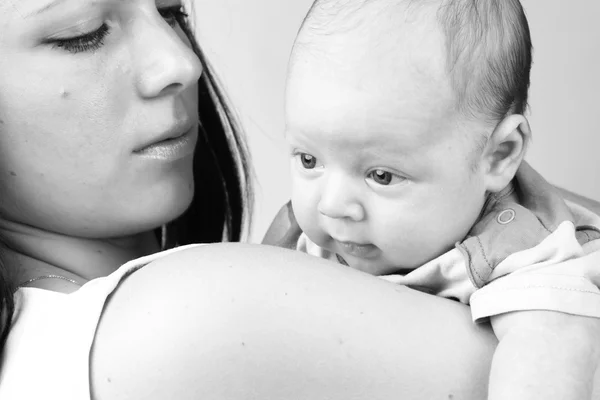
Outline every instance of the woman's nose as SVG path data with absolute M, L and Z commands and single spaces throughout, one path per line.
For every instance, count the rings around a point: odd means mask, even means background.
M 342 179 L 339 177 L 333 177 L 324 181 L 322 185 L 321 195 L 318 207 L 318 212 L 329 218 L 336 219 L 348 219 L 357 222 L 362 221 L 365 217 L 365 211 L 355 191 L 348 180 Z
M 168 24 L 148 21 L 146 26 L 137 43 L 138 48 L 137 55 L 139 59 L 138 68 L 138 89 L 142 97 L 149 98 L 176 94 L 197 83 L 202 73 L 202 65 L 198 57 L 188 45 L 186 39 L 180 37 Z

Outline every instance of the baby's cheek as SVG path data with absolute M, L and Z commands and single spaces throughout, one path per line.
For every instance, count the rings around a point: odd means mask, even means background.
M 424 225 L 406 218 L 399 217 L 395 218 L 391 217 L 381 223 L 379 227 L 374 233 L 376 237 L 376 244 L 383 252 L 385 258 L 390 265 L 403 268 L 415 268 L 420 266 L 429 260 L 432 256 L 434 244 L 427 229 L 425 229 Z

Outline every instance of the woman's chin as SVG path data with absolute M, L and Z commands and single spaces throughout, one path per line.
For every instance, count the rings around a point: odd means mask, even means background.
M 133 235 L 155 229 L 174 220 L 183 214 L 189 207 L 192 201 L 194 194 L 194 187 L 193 182 L 182 182 L 174 187 L 166 188 L 158 193 L 145 195 L 140 201 L 127 203 L 127 207 L 114 212 L 106 221 L 104 225 L 107 231 L 98 233 L 103 236 L 124 236 Z
M 192 169 L 191 164 L 186 168 L 182 168 L 178 171 L 174 171 L 170 176 L 166 176 L 150 187 L 144 188 L 139 188 L 135 196 L 140 197 L 138 202 L 132 202 L 133 209 L 143 213 L 139 220 L 151 220 L 158 221 L 160 226 L 177 218 L 187 210 L 193 199 L 195 191 Z
M 149 228 L 160 226 L 170 222 L 176 219 L 184 213 L 189 207 L 194 197 L 193 182 L 189 189 L 178 191 L 174 194 L 169 195 L 165 193 L 164 197 L 161 199 L 156 199 L 156 202 L 147 204 L 143 211 L 144 215 L 139 217 L 138 221 L 146 221 Z

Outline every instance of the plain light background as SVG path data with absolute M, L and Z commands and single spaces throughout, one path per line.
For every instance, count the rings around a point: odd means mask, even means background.
M 283 98 L 287 59 L 297 30 L 313 0 L 194 0 L 196 15 L 196 29 L 201 45 L 214 66 L 246 132 L 256 178 L 256 204 L 250 241 L 260 241 L 277 210 L 289 199 L 288 158 L 284 139 Z M 534 139 L 527 160 L 551 182 L 600 201 L 600 178 L 596 177 L 600 169 L 600 132 L 596 128 L 596 122 L 600 115 L 600 27 L 597 21 L 600 16 L 600 0 L 522 0 L 529 19 L 534 45 L 534 55 L 529 118 L 532 126 Z

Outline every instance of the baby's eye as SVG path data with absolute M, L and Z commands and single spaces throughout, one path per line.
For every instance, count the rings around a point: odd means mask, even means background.
M 377 183 L 383 185 L 388 185 L 392 182 L 393 176 L 391 173 L 383 170 L 375 170 L 370 173 L 371 180 L 372 179 Z
M 314 169 L 317 165 L 317 161 L 316 157 L 306 153 L 300 153 L 299 156 L 303 168 L 308 169 Z
M 367 174 L 367 179 L 371 180 L 378 185 L 387 186 L 400 183 L 406 179 L 391 172 L 381 169 L 375 169 Z

